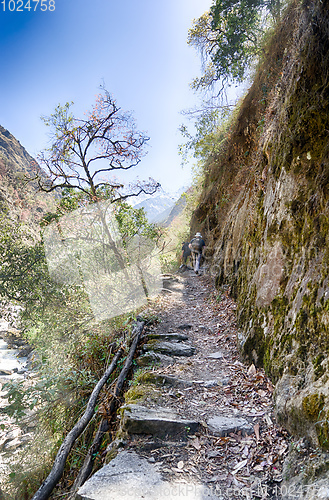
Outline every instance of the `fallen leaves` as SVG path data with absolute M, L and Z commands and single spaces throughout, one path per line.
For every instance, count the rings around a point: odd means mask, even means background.
M 248 461 L 248 459 L 246 459 L 238 463 L 235 467 L 231 472 L 231 474 L 235 475 L 235 474 L 247 465 Z

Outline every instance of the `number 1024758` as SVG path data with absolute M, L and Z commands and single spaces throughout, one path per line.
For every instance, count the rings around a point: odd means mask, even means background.
M 55 11 L 55 0 L 24 0 L 26 1 L 20 0 L 2 0 L 0 3 L 2 7 L 2 11 L 18 12 L 35 11 L 39 10 L 44 12 L 47 11 Z

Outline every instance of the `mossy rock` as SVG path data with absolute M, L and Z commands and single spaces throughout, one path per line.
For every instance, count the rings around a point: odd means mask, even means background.
M 165 385 L 175 387 L 188 387 L 193 386 L 192 382 L 181 379 L 175 377 L 157 373 L 153 372 L 145 372 L 140 376 L 139 380 L 141 383 L 150 384 L 154 384 L 159 386 L 163 386 Z
M 144 401 L 153 391 L 149 388 L 151 387 L 145 384 L 131 387 L 125 394 L 125 403 L 127 404 L 139 402 L 140 403 Z
M 320 447 L 324 450 L 328 451 L 329 449 L 329 422 L 328 417 L 329 419 L 329 413 L 327 412 L 316 425 L 316 427 L 317 435 Z
M 314 370 L 315 380 L 317 380 L 324 374 L 325 370 L 322 364 L 323 360 L 324 362 L 325 357 L 323 353 L 321 353 L 313 360 L 313 364 Z
M 320 413 L 322 410 L 324 406 L 324 395 L 315 393 L 307 396 L 303 399 L 302 403 L 303 409 L 308 419 L 312 421 L 312 422 L 316 422 L 319 418 L 320 417 Z

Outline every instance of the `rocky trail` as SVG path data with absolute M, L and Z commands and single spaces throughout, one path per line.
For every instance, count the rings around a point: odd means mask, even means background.
M 140 369 L 126 395 L 126 403 L 121 409 L 120 431 L 117 439 L 107 450 L 108 464 L 91 477 L 80 489 L 77 498 L 84 500 L 104 500 L 130 498 L 150 500 L 178 498 L 200 499 L 285 498 L 282 488 L 282 468 L 289 446 L 289 434 L 277 424 L 273 415 L 273 387 L 262 370 L 244 364 L 240 359 L 236 341 L 235 303 L 229 296 L 228 290 L 219 291 L 215 289 L 210 277 L 199 275 L 188 269 L 183 273 L 166 277 L 164 294 L 149 313 L 160 320 L 146 328 L 142 352 L 137 361 Z

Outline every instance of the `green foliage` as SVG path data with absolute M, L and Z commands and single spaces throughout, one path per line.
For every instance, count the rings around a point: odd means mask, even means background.
M 114 209 L 114 213 L 123 242 L 125 249 L 128 243 L 134 236 L 138 235 L 157 242 L 161 235 L 161 229 L 155 224 L 149 223 L 143 208 L 136 209 L 123 200 L 119 200 L 113 204 Z M 43 218 L 41 222 L 41 227 L 45 227 L 54 221 L 59 221 L 62 216 L 90 203 L 90 196 L 73 188 L 63 188 L 61 199 L 54 213 L 47 213 Z M 112 190 L 109 186 L 103 186 L 96 191 L 98 201 L 112 199 L 114 194 Z
M 171 273 L 177 271 L 178 266 L 179 267 L 178 263 L 178 259 L 176 253 L 172 252 L 171 252 L 166 255 L 162 255 L 160 256 L 162 272 L 165 273 Z M 178 245 L 180 244 L 179 242 Z
M 55 212 L 49 212 L 44 215 L 40 223 L 40 225 L 42 228 L 54 221 L 59 221 L 60 217 L 77 209 L 85 205 L 89 202 L 90 194 L 86 195 L 86 194 L 73 188 L 63 188 L 61 191 L 61 197 L 59 202 L 56 207 Z
M 221 148 L 226 136 L 225 123 L 225 118 L 227 117 L 228 111 L 217 108 L 213 109 L 205 108 L 196 115 L 191 115 L 190 117 L 193 121 L 195 133 L 191 133 L 186 125 L 181 125 L 180 131 L 185 141 L 185 143 L 179 146 L 179 153 L 181 154 L 183 163 L 187 163 L 189 154 L 192 154 L 192 157 L 203 163 L 211 156 L 213 156 L 220 152 Z
M 260 53 L 261 40 L 269 24 L 269 17 L 273 20 L 278 21 L 280 17 L 281 5 L 281 0 L 214 0 L 211 9 L 194 22 L 193 27 L 189 30 L 188 41 L 189 45 L 193 46 L 202 54 L 204 74 L 192 82 L 192 89 L 209 89 L 217 82 L 221 82 L 220 94 L 224 89 L 226 83 L 238 83 L 243 81 L 249 69 L 251 64 Z
M 216 0 L 211 10 L 211 28 L 216 40 L 216 47 L 211 56 L 212 63 L 216 68 L 216 79 L 230 78 L 234 81 L 241 82 L 252 60 L 258 52 L 258 42 L 261 30 L 261 9 L 263 6 L 263 0 Z
M 0 217 L 0 252 L 1 256 L 0 265 L 0 296 L 6 299 L 29 303 L 38 301 L 40 295 L 45 291 L 44 287 L 46 279 L 41 278 L 47 273 L 45 263 L 43 248 L 40 241 L 35 241 L 35 237 L 27 227 L 19 223 L 14 222 L 8 217 L 2 214 Z
M 145 213 L 144 208 L 135 209 L 125 202 L 119 202 L 115 208 L 115 215 L 123 242 L 125 248 L 129 242 L 134 236 L 138 235 L 153 241 L 158 241 L 162 233 L 161 229 L 155 224 L 149 223 Z

